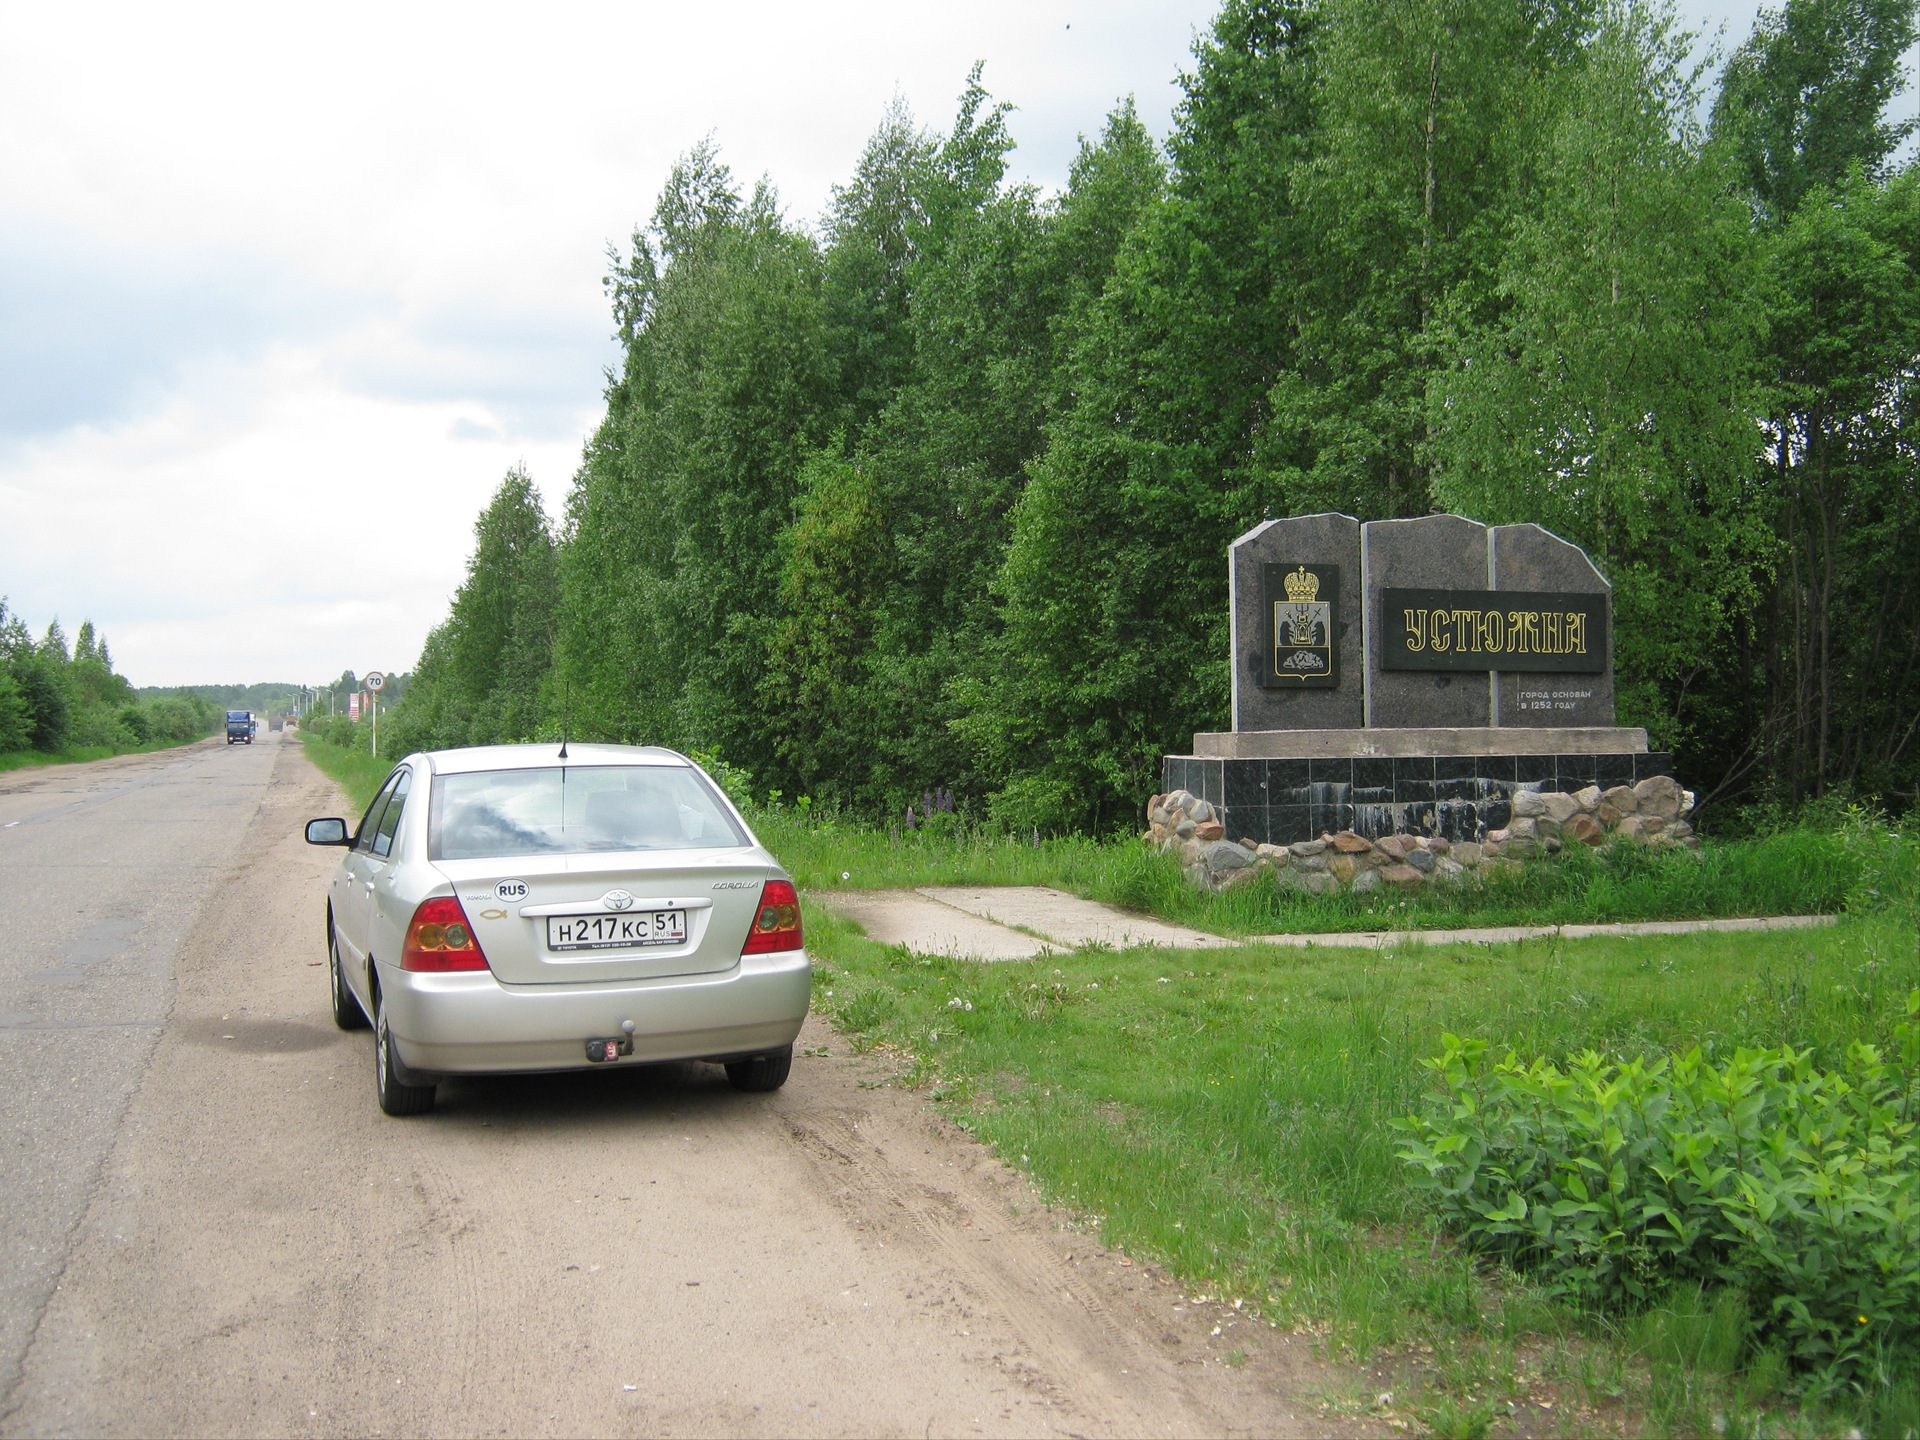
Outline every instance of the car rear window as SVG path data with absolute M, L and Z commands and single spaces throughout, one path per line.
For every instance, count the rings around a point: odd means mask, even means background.
M 544 768 L 445 774 L 434 777 L 429 822 L 429 856 L 438 861 L 527 855 L 735 847 L 749 843 L 710 786 L 696 771 L 679 766 L 555 766 Z

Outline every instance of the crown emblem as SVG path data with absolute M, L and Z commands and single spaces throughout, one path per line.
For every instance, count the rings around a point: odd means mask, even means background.
M 1306 570 L 1303 564 L 1293 573 L 1286 576 L 1284 580 L 1284 586 L 1290 601 L 1294 603 L 1307 603 L 1315 600 L 1320 584 L 1319 578 Z

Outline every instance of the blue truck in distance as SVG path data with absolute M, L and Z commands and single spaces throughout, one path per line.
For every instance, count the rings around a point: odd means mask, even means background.
M 229 745 L 238 742 L 253 743 L 256 723 L 251 712 L 246 710 L 227 710 L 226 715 L 226 727 L 227 741 Z

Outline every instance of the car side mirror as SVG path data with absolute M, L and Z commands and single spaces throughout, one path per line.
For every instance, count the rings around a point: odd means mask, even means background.
M 304 834 L 308 844 L 323 846 L 344 846 L 350 843 L 345 820 L 338 818 L 323 818 L 308 821 Z

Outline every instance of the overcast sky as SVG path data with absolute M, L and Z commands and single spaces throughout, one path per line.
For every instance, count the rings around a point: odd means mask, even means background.
M 769 175 L 794 219 L 814 221 L 896 92 L 926 125 L 944 127 L 972 61 L 985 60 L 988 89 L 1015 105 L 1016 176 L 1060 187 L 1078 142 L 1126 94 L 1163 137 L 1194 33 L 1212 18 L 1214 0 L 814 0 L 808 4 L 469 4 L 9 6 L 0 15 L 0 595 L 36 629 L 93 618 L 135 684 L 326 680 L 344 669 L 408 669 L 462 575 L 475 515 L 510 464 L 525 462 L 557 515 L 615 355 L 600 280 L 604 251 L 647 215 L 672 159 L 711 131 L 740 179 Z M 1687 0 L 1689 22 L 1743 39 L 1754 5 Z

